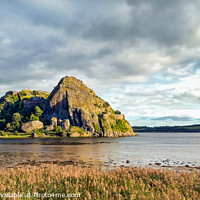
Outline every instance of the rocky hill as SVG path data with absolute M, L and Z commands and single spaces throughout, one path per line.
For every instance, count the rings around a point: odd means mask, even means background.
M 88 88 L 82 81 L 75 78 L 66 76 L 67 77 L 62 78 L 58 84 L 50 94 L 42 91 L 33 91 L 26 89 L 20 92 L 10 91 L 0 100 L 0 122 L 4 119 L 4 129 L 13 130 L 8 128 L 12 124 L 18 124 L 18 132 L 19 130 L 19 125 L 23 131 L 31 130 L 31 125 L 30 121 L 39 121 L 34 124 L 34 129 L 38 123 L 41 130 L 47 135 L 50 133 L 53 134 L 55 132 L 61 135 L 67 135 L 73 137 L 95 136 L 108 137 L 128 136 L 135 135 L 130 125 L 125 119 L 124 115 L 121 115 L 119 111 L 115 113 L 115 112 L 108 103 L 97 96 L 93 90 Z M 42 121 L 46 127 L 42 130 L 40 121 Z M 20 120 L 16 121 L 16 116 L 20 116 Z M 9 113 L 9 117 L 5 116 Z
M 128 122 L 125 119 L 123 115 L 116 114 L 109 104 L 109 103 L 103 100 L 95 94 L 93 90 L 88 88 L 82 81 L 77 79 L 74 77 L 64 77 L 53 90 L 48 99 L 50 107 L 50 116 L 55 117 L 60 120 L 69 119 L 71 126 L 75 126 L 80 127 L 85 131 L 87 131 L 98 136 L 105 136 L 109 137 L 118 136 L 125 136 L 132 135 L 133 133 L 132 129 Z

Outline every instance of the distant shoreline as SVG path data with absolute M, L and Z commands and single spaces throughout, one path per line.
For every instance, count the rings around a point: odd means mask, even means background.
M 155 127 L 139 126 L 132 126 L 134 132 L 138 133 L 139 132 L 168 132 L 174 133 L 177 132 L 191 132 L 195 133 L 196 132 L 200 132 L 200 124 L 196 124 L 194 125 L 177 126 L 163 126 Z

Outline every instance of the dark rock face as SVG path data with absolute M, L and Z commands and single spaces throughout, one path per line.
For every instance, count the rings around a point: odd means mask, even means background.
M 90 132 L 99 136 L 104 136 L 111 137 L 135 135 L 131 127 L 124 117 L 115 117 L 114 111 L 109 104 L 97 96 L 94 91 L 90 89 L 81 81 L 73 77 L 64 77 L 53 90 L 48 99 L 48 104 L 49 109 L 48 114 L 50 118 L 55 117 L 59 120 L 64 120 L 68 119 L 70 125 L 80 127 L 84 130 Z
M 51 112 L 52 116 L 58 117 L 56 118 L 58 119 L 63 119 L 63 117 L 67 117 L 67 118 L 69 117 L 68 108 L 67 96 L 66 91 L 60 90 L 56 87 L 53 91 L 54 95 L 52 95 L 52 98 L 50 100 L 50 104 Z M 57 92 L 54 91 L 57 90 Z

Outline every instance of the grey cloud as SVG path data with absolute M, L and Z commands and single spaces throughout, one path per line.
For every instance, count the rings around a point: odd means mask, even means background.
M 117 15 L 111 16 L 108 18 L 103 18 L 100 22 L 91 24 L 91 29 L 85 33 L 85 37 L 103 40 L 108 40 L 117 41 L 127 45 L 137 45 L 137 40 L 146 40 L 169 47 L 169 46 L 180 45 L 185 44 L 185 40 L 190 39 L 195 36 L 195 26 L 198 21 L 198 17 L 193 14 L 193 8 L 196 12 L 200 4 L 196 1 L 183 1 L 179 0 L 175 1 L 157 1 L 127 1 L 131 8 L 129 19 L 123 23 L 124 22 L 119 19 L 124 16 Z
M 160 1 L 156 1 L 136 3 L 136 1 L 128 2 L 127 8 L 125 7 L 125 3 L 120 1 L 113 1 L 109 3 L 104 1 L 95 3 L 90 1 L 83 2 L 79 1 L 60 2 L 54 1 L 54 8 L 47 0 L 39 4 L 38 1 L 32 2 L 22 1 L 11 2 L 3 1 L 1 9 L 1 19 L 3 23 L 0 26 L 5 34 L 11 37 L 11 45 L 2 49 L 4 53 L 1 57 L 3 61 L 0 66 L 13 69 L 16 64 L 17 68 L 26 71 L 28 65 L 34 62 L 46 62 L 48 70 L 53 70 L 56 68 L 64 73 L 67 70 L 76 69 L 83 73 L 89 77 L 95 77 L 101 80 L 107 80 L 111 74 L 114 81 L 126 79 L 126 75 L 132 77 L 133 83 L 136 76 L 147 76 L 157 71 L 150 66 L 146 66 L 148 59 L 145 61 L 146 52 L 145 45 L 140 50 L 144 57 L 144 62 L 138 63 L 137 60 L 127 60 L 126 57 L 119 58 L 125 48 L 133 46 L 137 53 L 137 47 L 142 41 L 154 46 L 150 51 L 154 50 L 159 51 L 159 47 L 156 47 L 156 43 L 166 42 L 167 47 L 170 43 L 169 39 L 160 38 L 166 35 L 178 41 L 178 38 L 182 38 L 181 34 L 185 34 L 190 29 L 185 22 L 183 27 L 181 25 L 185 18 L 190 21 L 187 15 L 182 13 L 189 4 L 185 0 L 181 5 L 179 1 L 174 3 L 170 2 L 161 4 Z M 84 52 L 85 47 L 93 45 L 93 43 L 105 45 L 100 45 L 91 53 Z M 74 43 L 81 40 L 85 41 L 82 48 L 74 50 Z M 55 48 L 64 47 L 70 50 L 63 54 L 56 52 Z M 183 30 L 181 29 L 180 33 L 173 29 L 171 30 L 169 26 L 186 28 Z M 123 13 L 124 9 L 128 9 L 128 12 Z M 112 11 L 111 7 L 117 8 Z M 17 78 L 17 69 L 16 71 L 16 80 Z M 173 16 L 176 20 L 172 20 Z
M 36 0 L 32 1 L 22 0 L 10 1 L 2 0 L 0 10 L 0 74 L 1 94 L 8 89 L 19 89 L 27 86 L 36 89 L 43 88 L 49 92 L 62 76 L 69 75 L 73 75 L 82 78 L 89 86 L 98 91 L 100 95 L 111 94 L 107 100 L 111 100 L 114 92 L 109 88 L 117 87 L 121 88 L 122 97 L 114 100 L 119 106 L 125 110 L 129 110 L 130 106 L 138 105 L 143 102 L 145 105 L 164 106 L 174 103 L 174 99 L 179 99 L 178 103 L 183 104 L 186 97 L 192 98 L 186 94 L 184 98 L 178 95 L 174 96 L 173 91 L 164 90 L 159 92 L 153 89 L 155 83 L 177 83 L 182 76 L 186 77 L 199 71 L 199 64 L 200 56 L 198 50 L 200 41 L 198 33 L 198 29 L 200 25 L 199 19 L 200 15 L 199 13 L 200 3 L 194 0 L 190 1 L 183 0 L 169 1 L 160 0 L 144 1 L 125 1 L 117 0 L 105 1 L 79 0 L 75 1 L 55 0 Z M 152 86 L 152 90 L 146 93 L 146 90 L 142 91 L 133 92 L 133 98 L 131 97 L 132 93 L 124 90 L 124 86 L 134 87 L 134 84 L 146 82 Z M 196 62 L 195 66 L 189 67 L 192 62 Z M 175 68 L 178 73 L 171 73 Z M 140 85 L 145 88 L 146 84 Z M 156 101 L 159 97 L 160 103 Z
M 200 101 L 200 89 L 195 89 L 191 91 L 186 91 L 182 93 L 176 94 L 173 96 L 173 98 L 178 99 L 185 102 L 189 102 L 193 104 L 194 107 L 196 103 L 197 107 L 198 106 Z
M 95 56 L 96 59 L 102 58 L 106 56 L 111 55 L 115 52 L 114 51 L 111 47 L 104 47 L 100 49 L 99 49 Z
M 195 119 L 185 116 L 164 116 L 166 117 L 161 117 L 153 118 L 152 120 L 160 121 L 164 120 L 165 122 L 165 120 L 176 121 L 191 121 Z

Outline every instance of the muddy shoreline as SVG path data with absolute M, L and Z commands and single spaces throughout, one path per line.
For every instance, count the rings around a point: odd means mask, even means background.
M 48 167 L 52 165 L 60 167 L 71 166 L 79 167 L 83 168 L 87 168 L 100 167 L 104 169 L 114 169 L 124 167 L 133 167 L 140 168 L 138 167 L 146 168 L 163 169 L 167 169 L 181 172 L 182 171 L 200 171 L 200 166 L 194 166 L 193 163 L 187 162 L 189 163 L 185 165 L 178 165 L 174 166 L 169 164 L 165 165 L 165 162 L 161 163 L 157 162 L 153 164 L 152 162 L 147 165 L 139 165 L 139 163 L 135 164 L 134 164 L 129 160 L 122 160 L 121 165 L 117 165 L 115 161 L 113 160 L 107 161 L 105 162 L 94 160 L 91 157 L 90 159 L 86 161 L 80 160 L 39 160 L 41 161 L 35 160 L 30 160 L 30 159 L 17 162 L 11 163 L 8 162 L 7 164 L 2 162 L 0 164 L 0 169 L 13 168 L 28 168 L 39 167 L 44 168 Z M 193 164 L 191 165 L 187 165 L 189 164 Z

